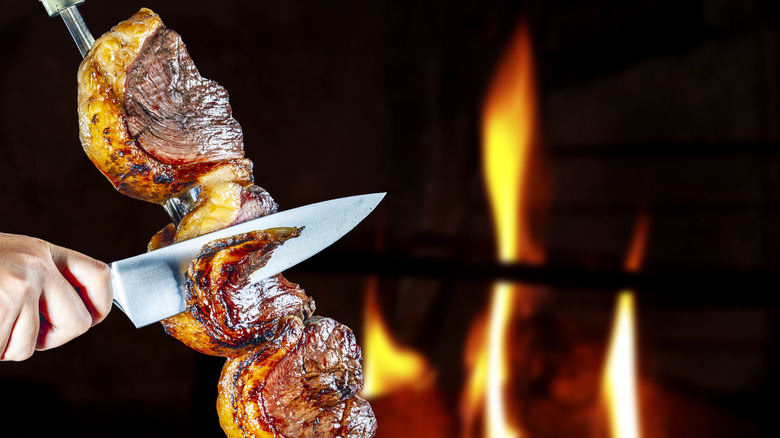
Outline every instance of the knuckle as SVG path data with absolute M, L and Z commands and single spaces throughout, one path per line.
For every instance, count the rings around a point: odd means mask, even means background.
M 23 361 L 28 359 L 34 355 L 35 349 L 33 345 L 30 345 L 30 346 L 21 351 L 18 357 L 17 361 Z
M 43 257 L 36 254 L 26 254 L 25 261 L 26 265 L 30 270 L 30 272 L 34 272 L 40 276 L 39 278 L 45 278 L 51 275 L 55 271 L 57 270 L 51 258 Z
M 15 253 L 15 257 L 17 258 L 17 264 L 31 268 L 39 269 L 45 266 L 45 262 L 51 259 L 46 242 L 39 239 L 31 238 L 29 244 Z
M 111 272 L 109 266 L 103 262 L 99 262 L 98 271 L 98 275 L 102 285 L 110 291 L 111 289 Z M 110 299 L 110 294 L 108 294 Z
M 28 236 L 24 236 L 27 246 L 30 248 L 31 252 L 39 256 L 50 253 L 49 247 L 49 243 L 42 239 L 36 237 Z
M 67 327 L 68 336 L 69 340 L 79 336 L 86 332 L 92 325 L 92 317 L 86 307 L 81 307 L 78 311 L 73 314 Z
M 3 276 L 1 273 L 0 278 L 2 278 L 2 285 L 0 289 L 0 319 L 4 318 L 5 316 L 15 312 L 28 301 L 31 299 L 30 295 L 33 285 L 25 278 L 12 274 Z
M 113 302 L 113 293 L 110 275 L 110 269 L 108 265 L 102 262 L 97 261 L 97 275 L 100 281 L 100 289 L 98 295 L 93 303 L 95 310 L 98 314 L 98 318 L 101 320 L 110 312 Z
M 3 360 L 19 362 L 29 359 L 34 354 L 35 350 L 34 345 L 30 345 L 23 348 L 18 348 L 11 351 L 6 351 L 3 357 Z
M 110 270 L 109 265 L 101 261 L 94 259 L 93 258 L 94 261 L 96 270 L 105 278 L 109 278 L 110 276 Z
M 84 312 L 79 319 L 76 326 L 77 335 L 80 335 L 86 332 L 92 325 L 92 318 L 88 312 Z

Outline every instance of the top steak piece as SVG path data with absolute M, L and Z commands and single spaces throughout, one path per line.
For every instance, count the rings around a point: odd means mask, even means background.
M 126 80 L 125 103 L 128 127 L 131 134 L 145 151 L 160 161 L 174 165 L 238 158 L 243 158 L 243 135 L 239 123 L 233 118 L 227 91 L 214 81 L 202 77 L 193 63 L 179 34 L 169 28 L 161 26 L 147 38 L 138 57 L 131 67 Z
M 159 16 L 149 9 L 143 8 L 129 19 L 120 23 L 96 40 L 78 70 L 78 99 L 79 133 L 83 149 L 90 159 L 119 192 L 134 198 L 159 204 L 198 185 L 203 189 L 226 182 L 247 186 L 253 183 L 252 162 L 243 157 L 243 140 L 240 126 L 233 118 L 226 91 L 215 83 L 199 75 L 178 35 L 164 26 Z

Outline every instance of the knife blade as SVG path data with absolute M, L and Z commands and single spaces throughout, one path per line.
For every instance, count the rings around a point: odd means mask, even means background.
M 203 246 L 211 241 L 247 232 L 278 227 L 293 227 L 302 228 L 299 236 L 288 240 L 274 251 L 266 264 L 250 275 L 250 282 L 254 283 L 278 273 L 312 256 L 333 243 L 352 229 L 372 211 L 384 197 L 384 192 L 329 200 L 268 215 L 143 254 L 110 263 L 111 279 L 114 292 L 114 302 L 128 317 L 137 328 L 145 326 L 182 312 L 186 310 L 185 285 L 185 273 Z

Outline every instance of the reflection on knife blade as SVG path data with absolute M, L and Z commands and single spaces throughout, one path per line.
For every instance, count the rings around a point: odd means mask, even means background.
M 186 309 L 185 296 L 185 273 L 202 248 L 209 242 L 252 231 L 283 227 L 296 227 L 300 235 L 276 249 L 264 265 L 251 274 L 249 281 L 254 283 L 278 273 L 304 260 L 333 243 L 350 230 L 373 210 L 385 195 L 379 193 L 330 200 L 266 216 L 137 256 L 111 263 L 112 279 L 115 295 L 115 301 L 138 328 L 182 312 Z
M 257 283 L 250 283 L 250 274 L 263 266 L 272 256 L 273 252 L 288 240 L 299 236 L 301 230 L 294 228 L 274 228 L 266 230 L 250 232 L 213 241 L 204 246 L 187 271 L 185 281 L 187 292 L 186 305 L 189 310 L 163 320 L 163 325 L 168 333 L 201 353 L 226 357 L 243 353 L 254 346 L 271 331 L 277 318 L 290 315 L 312 315 L 314 302 L 296 285 L 277 275 Z

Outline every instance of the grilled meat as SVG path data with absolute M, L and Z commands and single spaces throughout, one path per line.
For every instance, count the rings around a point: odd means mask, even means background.
M 227 91 L 217 83 L 200 76 L 178 33 L 164 26 L 158 26 L 147 38 L 127 74 L 124 105 L 130 134 L 146 152 L 159 161 L 175 165 L 243 158 L 243 133 L 237 121 L 233 118 Z
M 190 267 L 186 275 L 188 311 L 162 321 L 167 332 L 201 353 L 226 357 L 238 355 L 273 336 L 274 323 L 277 318 L 288 316 L 296 316 L 302 320 L 311 316 L 314 310 L 314 302 L 299 286 L 288 281 L 281 275 L 273 276 L 255 284 L 248 284 L 249 275 L 256 269 L 265 264 L 273 249 L 289 238 L 297 236 L 297 229 L 277 229 L 243 234 L 212 242 L 205 246 Z
M 86 154 L 119 192 L 134 198 L 156 203 L 161 203 L 198 185 L 202 186 L 224 181 L 233 181 L 245 185 L 252 183 L 252 162 L 243 157 L 243 145 L 239 125 L 232 119 L 226 92 L 212 82 L 202 78 L 194 68 L 183 44 L 170 44 L 169 40 L 179 41 L 163 25 L 161 19 L 152 10 L 142 9 L 139 13 L 119 24 L 96 41 L 78 69 L 78 106 L 80 139 Z M 224 135 L 216 135 L 210 129 L 202 135 L 203 125 L 218 124 L 215 129 L 224 131 Z M 188 80 L 183 84 L 174 79 L 179 72 L 186 72 Z M 169 50 L 155 50 L 156 45 L 165 45 Z M 146 59 L 165 55 L 159 62 Z M 172 103 L 187 96 L 180 106 Z M 151 86 L 151 82 L 161 82 L 160 87 Z M 188 118 L 194 114 L 195 123 L 191 124 Z M 202 91 L 209 94 L 199 99 Z M 191 82 L 199 85 L 186 87 Z
M 362 369 L 360 364 L 361 352 L 350 329 L 332 319 L 315 316 L 307 320 L 300 338 L 284 357 L 278 358 L 255 352 L 228 360 L 221 376 L 218 406 L 223 429 L 249 431 L 251 436 L 262 436 L 264 432 L 276 436 L 308 438 L 353 438 L 373 436 L 376 428 L 376 421 L 367 402 L 356 395 L 363 387 Z
M 178 225 L 170 224 L 154 235 L 148 247 L 152 250 L 275 212 L 278 207 L 267 191 L 253 184 L 252 162 L 244 157 L 242 131 L 232 114 L 225 88 L 200 76 L 178 34 L 164 26 L 155 12 L 144 9 L 97 40 L 78 70 L 78 102 L 80 135 L 85 152 L 120 193 L 159 204 L 196 186 L 200 188 L 199 199 Z M 213 241 L 204 246 L 187 271 L 187 311 L 161 322 L 167 332 L 198 352 L 228 357 L 219 382 L 218 415 L 226 436 L 246 438 L 341 437 L 359 438 L 373 436 L 377 424 L 368 402 L 357 396 L 362 387 L 361 352 L 350 329 L 329 318 L 314 317 L 315 302 L 299 287 L 280 274 L 250 285 L 249 275 L 268 260 L 275 248 L 297 235 L 298 229 L 286 228 L 253 232 Z

